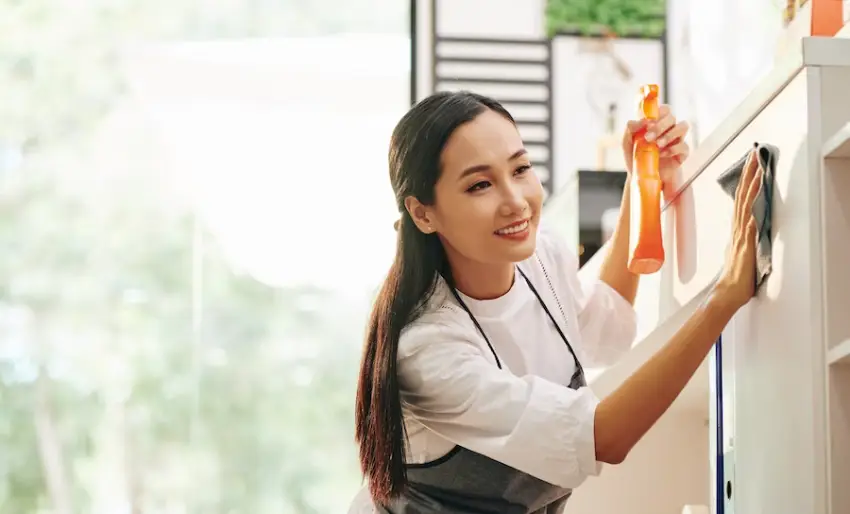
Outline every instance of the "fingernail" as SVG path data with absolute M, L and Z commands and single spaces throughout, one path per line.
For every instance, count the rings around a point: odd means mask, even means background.
M 663 138 L 658 139 L 657 144 L 662 147 L 665 146 L 666 146 L 667 142 L 666 138 L 661 137 Z
M 654 140 L 656 136 L 654 132 L 648 131 L 645 135 L 645 139 L 650 142 Z

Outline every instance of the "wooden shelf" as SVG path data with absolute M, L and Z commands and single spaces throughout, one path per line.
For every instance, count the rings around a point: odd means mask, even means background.
M 828 365 L 850 365 L 850 340 L 846 340 L 828 351 L 827 356 L 827 361 Z
M 850 159 L 850 122 L 848 122 L 830 138 L 826 140 L 822 148 L 822 154 L 824 159 Z

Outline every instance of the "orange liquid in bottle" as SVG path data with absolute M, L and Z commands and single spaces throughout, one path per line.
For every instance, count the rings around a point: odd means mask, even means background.
M 657 272 L 663 265 L 665 257 L 661 227 L 661 198 L 662 186 L 659 163 L 660 159 L 658 145 L 654 142 L 646 142 L 644 130 L 635 135 L 633 150 L 633 168 L 630 181 L 630 249 L 628 267 L 631 272 L 637 274 L 649 274 Z M 658 120 L 658 85 L 651 84 L 641 87 L 641 112 L 644 118 L 651 120 Z

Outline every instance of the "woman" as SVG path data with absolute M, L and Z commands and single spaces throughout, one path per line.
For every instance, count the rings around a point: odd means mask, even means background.
M 434 94 L 411 109 L 393 131 L 389 158 L 391 181 L 401 215 L 396 258 L 376 300 L 370 320 L 357 390 L 356 431 L 361 467 L 369 484 L 349 512 L 418 513 L 560 513 L 572 490 L 600 470 L 601 463 L 619 463 L 673 402 L 705 357 L 728 320 L 753 294 L 755 225 L 750 211 L 759 183 L 755 162 L 747 167 L 735 204 L 736 214 L 728 262 L 709 299 L 681 328 L 669 343 L 609 396 L 599 401 L 586 385 L 582 366 L 611 364 L 630 347 L 636 332 L 633 307 L 639 278 L 627 270 L 629 231 L 629 191 L 624 193 L 619 221 L 597 281 L 582 285 L 577 276 L 577 258 L 560 240 L 541 229 L 542 189 L 511 116 L 498 102 L 468 92 Z M 663 177 L 668 177 L 688 155 L 686 123 L 677 123 L 665 105 L 657 123 L 629 122 L 622 145 L 630 169 L 632 136 L 655 138 L 662 150 Z

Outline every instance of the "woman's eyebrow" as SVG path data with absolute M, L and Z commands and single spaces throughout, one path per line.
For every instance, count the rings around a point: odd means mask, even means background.
M 460 175 L 459 180 L 466 178 L 466 177 L 475 173 L 487 171 L 491 169 L 491 166 L 486 164 L 482 164 L 478 165 L 474 165 L 465 169 Z M 527 154 L 527 150 L 525 148 L 521 148 L 512 154 L 508 159 L 508 161 L 512 161 L 522 156 Z

